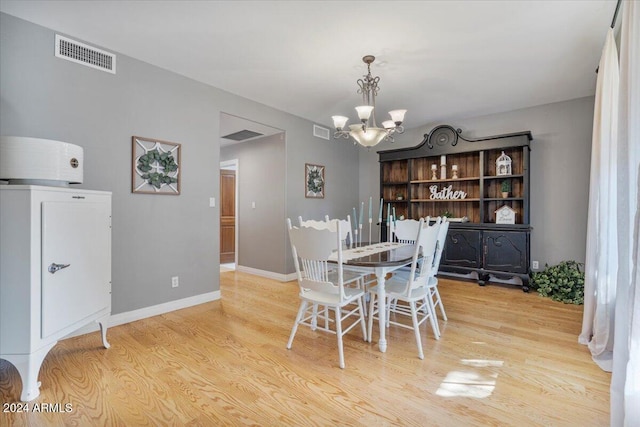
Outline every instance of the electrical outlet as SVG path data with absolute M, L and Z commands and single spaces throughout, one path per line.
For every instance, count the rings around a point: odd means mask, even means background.
M 179 277 L 177 276 L 173 276 L 171 279 L 172 288 L 178 287 L 179 285 Z
M 532 269 L 534 270 L 538 270 L 539 268 L 539 262 L 537 261 L 532 261 Z

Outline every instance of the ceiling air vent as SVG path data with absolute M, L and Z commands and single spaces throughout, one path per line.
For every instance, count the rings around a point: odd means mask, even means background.
M 313 124 L 313 135 L 316 137 L 322 138 L 323 139 L 330 140 L 330 133 L 329 129 Z
M 114 74 L 116 73 L 116 55 L 71 39 L 56 34 L 55 39 L 55 56 L 64 59 L 90 67 Z
M 245 130 L 240 131 L 223 136 L 222 137 L 222 138 L 237 141 L 241 141 L 263 135 L 264 134 L 260 133 L 245 129 Z

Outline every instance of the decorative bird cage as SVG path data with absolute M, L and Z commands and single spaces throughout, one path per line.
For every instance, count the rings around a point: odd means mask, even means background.
M 496 175 L 501 176 L 508 175 L 512 175 L 512 162 L 511 158 L 502 151 L 501 155 L 497 158 L 496 163 Z

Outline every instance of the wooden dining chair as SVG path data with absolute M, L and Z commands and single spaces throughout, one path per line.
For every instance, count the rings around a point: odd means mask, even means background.
M 340 368 L 345 368 L 343 345 L 343 336 L 360 323 L 364 339 L 367 340 L 367 335 L 363 302 L 364 289 L 345 286 L 344 279 L 341 233 L 341 227 L 338 222 L 336 231 L 328 230 L 319 230 L 312 227 L 292 227 L 288 219 L 289 235 L 299 287 L 300 306 L 286 347 L 290 350 L 299 325 L 306 325 L 314 329 L 336 334 L 338 347 Z M 323 315 L 314 312 L 313 307 L 319 305 L 333 309 L 335 313 L 334 329 L 330 329 L 330 324 L 327 319 L 324 327 L 318 326 L 315 317 Z M 335 263 L 330 262 L 335 251 Z M 347 326 L 343 329 L 343 322 L 348 322 Z M 328 313 L 324 311 L 324 315 L 328 317 Z M 350 324 L 349 319 L 353 320 Z
M 430 302 L 430 291 L 428 287 L 428 281 L 431 275 L 439 227 L 439 223 L 429 226 L 422 218 L 419 222 L 418 233 L 416 237 L 415 247 L 409 275 L 406 279 L 394 276 L 386 281 L 387 301 L 379 301 L 377 297 L 377 286 L 370 289 L 370 303 L 368 323 L 368 334 L 372 333 L 373 321 L 380 309 L 385 309 L 390 301 L 397 300 L 395 307 L 389 312 L 399 316 L 409 316 L 412 322 L 410 325 L 403 323 L 396 315 L 392 321 L 388 315 L 388 323 L 406 328 L 413 329 L 420 359 L 424 359 L 419 326 L 429 319 L 435 335 L 437 330 L 434 324 L 434 314 Z

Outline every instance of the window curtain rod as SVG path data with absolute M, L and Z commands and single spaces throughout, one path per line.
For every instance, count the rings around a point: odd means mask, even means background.
M 617 4 L 612 21 L 611 26 L 612 30 L 615 26 L 615 25 L 617 18 L 620 6 L 621 6 L 621 1 L 623 0 L 618 0 L 617 3 Z
M 621 1 L 623 0 L 618 0 L 610 28 L 613 29 L 615 28 L 615 25 L 617 18 L 620 6 L 621 6 Z M 598 66 L 595 71 L 596 73 L 597 74 L 599 70 L 599 66 Z

